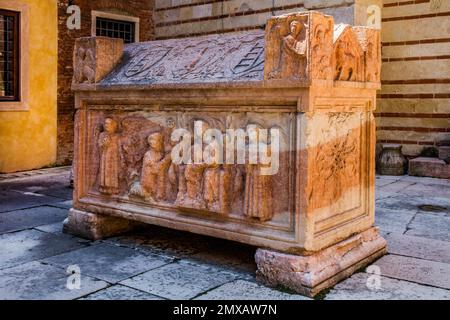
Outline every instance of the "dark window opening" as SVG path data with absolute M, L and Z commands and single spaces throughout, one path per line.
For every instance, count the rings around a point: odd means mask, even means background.
M 19 52 L 19 25 L 20 13 L 6 10 L 0 9 L 0 101 L 19 101 L 20 99 L 19 81 L 20 77 L 19 68 L 19 61 L 20 57 Z
M 119 38 L 124 40 L 124 43 L 131 43 L 135 42 L 135 23 L 133 22 L 116 20 L 112 19 L 96 17 L 96 36 L 102 36 L 114 38 Z

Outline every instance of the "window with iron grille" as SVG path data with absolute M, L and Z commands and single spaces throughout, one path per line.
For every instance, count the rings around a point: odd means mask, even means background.
M 131 43 L 135 42 L 135 29 L 136 27 L 134 22 L 116 20 L 107 18 L 97 17 L 96 20 L 96 36 L 102 36 L 114 38 L 120 38 L 124 40 L 124 43 Z
M 0 9 L 0 101 L 20 101 L 19 81 L 20 77 L 19 68 L 19 25 L 20 13 L 7 10 Z

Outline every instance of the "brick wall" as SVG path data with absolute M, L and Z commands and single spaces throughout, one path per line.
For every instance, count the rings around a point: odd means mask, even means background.
M 58 75 L 58 139 L 57 164 L 70 164 L 73 156 L 73 129 L 74 107 L 74 98 L 70 89 L 73 71 L 72 66 L 72 56 L 75 38 L 91 35 L 91 11 L 94 10 L 132 16 L 140 18 L 140 30 L 139 35 L 140 41 L 147 41 L 152 39 L 154 34 L 152 17 L 153 11 L 153 1 L 149 0 L 75 0 L 70 3 L 77 5 L 81 8 L 81 30 L 68 30 L 66 26 L 67 17 L 70 16 L 66 12 L 69 0 L 59 0 L 58 3 Z
M 450 0 L 384 0 L 382 27 L 383 56 L 382 73 L 382 90 L 379 96 L 377 114 L 378 132 L 377 130 L 378 142 L 391 143 L 401 143 L 405 154 L 411 156 L 418 155 L 425 146 L 435 146 L 437 141 L 450 138 Z
M 334 16 L 336 23 L 364 24 L 366 20 L 366 9 L 369 4 L 380 3 L 381 0 L 155 0 L 155 10 L 154 17 L 156 38 L 160 39 L 189 36 L 252 29 L 263 28 L 267 20 L 274 15 L 309 10 L 318 10 Z

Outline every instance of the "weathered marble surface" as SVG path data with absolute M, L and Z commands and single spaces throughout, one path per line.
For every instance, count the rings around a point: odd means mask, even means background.
M 130 44 L 125 47 L 122 63 L 117 69 L 101 81 L 101 85 L 128 84 L 188 83 L 263 80 L 265 48 L 264 31 L 247 32 L 215 35 L 195 38 L 177 39 Z

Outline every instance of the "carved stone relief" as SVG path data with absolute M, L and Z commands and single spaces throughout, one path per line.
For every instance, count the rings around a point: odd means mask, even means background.
M 335 26 L 334 35 L 334 51 L 333 58 L 334 80 L 339 81 L 363 81 L 364 77 L 364 54 L 357 38 L 351 27 L 347 25 L 340 24 Z
M 292 15 L 285 18 L 273 19 L 268 21 L 267 28 L 267 41 L 270 45 L 268 47 L 266 68 L 265 69 L 266 79 L 289 79 L 294 80 L 307 79 L 308 49 L 308 33 L 309 35 L 308 15 Z
M 364 77 L 364 81 L 371 82 L 380 82 L 381 78 L 381 47 L 380 34 L 378 30 L 368 28 L 364 27 L 352 27 L 356 34 L 360 43 L 361 47 L 364 52 L 364 62 L 365 68 Z
M 293 121 L 292 116 L 271 116 L 246 118 L 245 114 L 233 116 L 228 114 L 204 115 L 197 113 L 162 114 L 152 113 L 143 115 L 96 115 L 94 122 L 102 123 L 105 129 L 98 134 L 98 145 L 92 153 L 92 167 L 97 168 L 98 183 L 92 185 L 100 194 L 165 206 L 182 209 L 192 209 L 209 212 L 214 214 L 237 217 L 264 222 L 272 220 L 275 215 L 290 214 L 290 183 L 289 179 L 290 145 Z M 226 144 L 226 128 L 246 130 L 251 127 L 266 128 L 270 129 L 276 127 L 282 131 L 279 170 L 273 176 L 261 174 L 262 164 L 228 164 L 224 162 L 175 164 L 172 160 L 171 153 L 175 144 L 170 139 L 173 128 L 166 127 L 162 119 L 175 118 L 175 124 L 180 125 L 189 132 L 193 132 L 193 122 L 201 120 L 205 125 L 203 129 L 214 128 L 221 130 Z M 203 144 L 203 156 L 208 155 L 213 159 L 219 159 L 214 153 L 216 148 Z M 267 149 L 267 156 L 271 157 L 270 144 Z M 190 152 L 195 153 L 193 144 Z M 93 124 L 94 131 L 99 126 Z M 266 139 L 267 144 L 272 143 Z
M 79 45 L 75 48 L 74 55 L 74 75 L 73 82 L 81 84 L 86 83 L 90 84 L 95 82 L 95 63 L 96 59 L 95 54 L 95 47 L 91 45 L 91 41 L 85 41 L 83 42 L 79 42 Z
M 118 123 L 111 118 L 107 118 L 104 123 L 104 132 L 101 133 L 98 141 L 98 145 L 100 150 L 100 170 L 99 168 L 100 181 L 99 192 L 106 194 L 119 194 L 119 167 L 120 163 L 119 144 Z
M 310 65 L 311 73 L 311 78 L 315 79 L 328 80 L 333 79 L 332 65 L 333 45 L 333 40 L 334 24 L 332 16 L 325 16 L 318 14 L 313 14 L 311 25 L 312 30 L 310 38 L 311 44 L 311 61 Z
M 264 32 L 260 31 L 252 31 L 254 32 L 214 35 L 196 38 L 177 39 L 134 44 L 128 45 L 125 50 L 122 67 L 111 74 L 101 82 L 105 85 L 124 84 L 164 83 L 187 83 L 211 81 L 250 80 L 262 80 L 264 67 Z
M 340 205 L 340 201 L 344 198 L 348 203 L 337 212 L 343 212 L 347 210 L 352 209 L 359 203 L 360 198 L 352 199 L 353 195 L 349 193 L 355 187 L 360 188 L 361 169 L 359 165 L 361 157 L 361 115 L 357 113 L 329 113 L 322 116 L 321 117 L 317 126 L 319 127 L 317 131 L 321 133 L 320 137 L 321 141 L 314 149 L 314 163 L 315 167 L 313 175 L 313 183 L 310 197 L 312 209 L 325 208 Z

